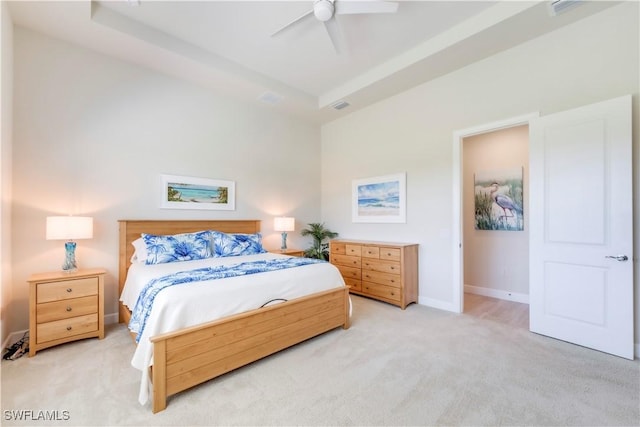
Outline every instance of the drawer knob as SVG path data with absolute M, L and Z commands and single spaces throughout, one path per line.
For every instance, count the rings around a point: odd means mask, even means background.
M 66 309 L 67 312 L 71 312 L 72 310 L 73 309 L 69 306 L 67 306 Z
M 69 293 L 73 292 L 72 291 L 72 288 L 68 288 L 65 290 Z
M 392 266 L 392 267 L 389 268 L 392 270 L 394 270 L 396 268 Z
M 72 329 L 72 327 L 71 326 L 67 326 L 66 330 L 69 331 L 73 330 Z

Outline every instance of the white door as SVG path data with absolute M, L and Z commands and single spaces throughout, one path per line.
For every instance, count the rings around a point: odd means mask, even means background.
M 633 360 L 633 264 L 631 102 L 630 95 L 572 110 L 532 119 L 530 131 L 530 331 L 545 335 Z

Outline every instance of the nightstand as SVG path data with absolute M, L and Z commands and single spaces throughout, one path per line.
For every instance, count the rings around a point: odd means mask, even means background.
M 273 253 L 277 253 L 291 256 L 300 257 L 304 257 L 304 250 L 298 249 L 288 248 L 284 250 L 278 249 L 269 249 L 268 252 Z
M 29 357 L 35 356 L 36 351 L 60 344 L 81 339 L 93 337 L 104 338 L 104 277 L 106 270 L 98 268 L 92 269 L 81 269 L 70 273 L 61 271 L 57 272 L 41 273 L 31 275 L 28 280 L 29 286 L 29 307 L 30 311 L 29 332 Z

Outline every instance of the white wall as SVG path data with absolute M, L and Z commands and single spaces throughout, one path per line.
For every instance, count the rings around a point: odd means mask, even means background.
M 13 98 L 13 26 L 6 1 L 0 3 L 0 48 L 1 56 L 0 61 L 1 65 L 0 74 L 1 78 L 0 85 L 0 120 L 2 124 L 0 138 L 0 190 L 1 194 L 0 207 L 0 263 L 1 269 L 0 278 L 1 300 L 0 317 L 0 344 L 5 345 L 5 341 L 11 331 L 7 314 L 10 310 L 12 295 L 11 277 L 12 273 L 11 262 L 11 208 L 12 140 L 13 118 L 12 110 Z
M 465 291 L 499 298 L 528 303 L 529 285 L 529 260 L 528 196 L 528 125 L 523 125 L 463 138 L 463 225 L 464 279 Z M 475 229 L 475 210 L 474 173 L 482 172 L 519 169 L 523 172 L 523 231 L 492 231 Z
M 212 218 L 261 219 L 265 245 L 280 247 L 280 234 L 273 231 L 273 216 L 286 214 L 296 217 L 296 229 L 320 220 L 320 133 L 318 128 L 274 113 L 268 108 L 251 107 L 217 96 L 206 89 L 20 28 L 15 29 L 15 83 L 13 175 L 13 292 L 12 331 L 26 329 L 28 325 L 28 304 L 26 280 L 31 273 L 59 270 L 64 257 L 63 242 L 44 240 L 45 217 L 54 214 L 78 214 L 94 216 L 94 239 L 79 241 L 76 254 L 79 266 L 107 268 L 105 314 L 117 313 L 117 220 L 153 218 L 189 219 Z M 215 211 L 159 209 L 161 173 L 230 180 L 236 181 L 236 211 Z M 289 247 L 306 247 L 312 243 L 293 231 L 289 236 Z
M 634 150 L 635 248 L 637 254 L 640 231 L 638 156 L 640 149 L 638 129 L 640 57 L 639 53 L 638 2 L 627 2 L 544 36 L 538 38 L 422 85 L 324 126 L 322 130 L 322 220 L 343 237 L 416 242 L 420 244 L 420 303 L 453 310 L 454 285 L 452 281 L 452 228 L 458 225 L 452 223 L 452 136 L 455 131 L 537 112 L 544 115 L 628 94 L 633 94 L 634 126 L 633 138 Z M 407 224 L 352 224 L 350 216 L 351 183 L 353 179 L 407 171 Z M 635 304 L 638 312 L 640 290 L 636 257 Z M 636 344 L 640 331 L 640 316 L 636 315 Z

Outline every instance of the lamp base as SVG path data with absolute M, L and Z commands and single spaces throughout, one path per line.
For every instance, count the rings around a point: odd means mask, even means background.
M 287 234 L 286 232 L 282 232 L 282 239 L 281 250 L 284 251 L 287 249 L 286 242 Z
M 65 260 L 62 266 L 62 270 L 69 273 L 73 272 L 77 270 L 77 266 L 75 257 L 75 253 L 76 243 L 71 241 L 65 243 Z

